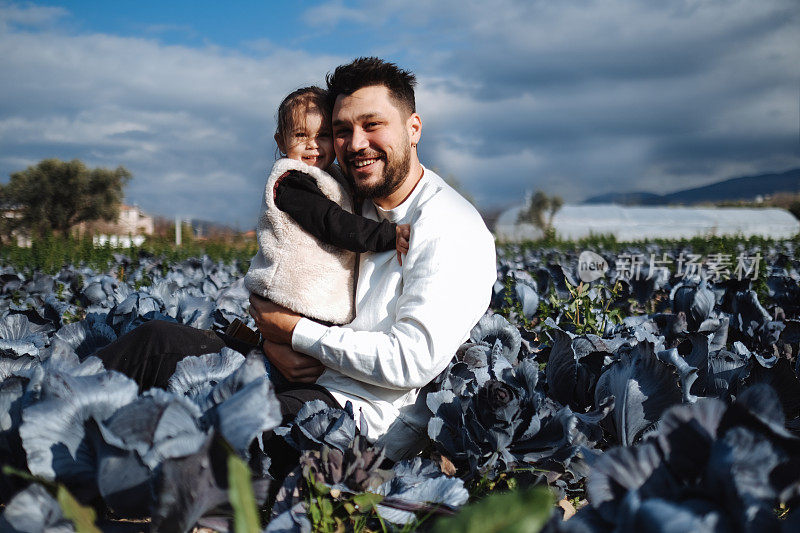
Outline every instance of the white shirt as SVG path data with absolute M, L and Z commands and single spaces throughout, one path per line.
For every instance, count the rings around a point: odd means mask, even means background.
M 366 200 L 363 215 L 374 220 L 387 219 L 398 224 L 411 223 L 409 251 L 400 267 L 394 251 L 361 254 L 356 292 L 356 317 L 349 325 L 328 327 L 303 317 L 297 324 L 292 335 L 292 349 L 316 358 L 328 367 L 316 382 L 329 390 L 341 405 L 352 402 L 357 423 L 362 412 L 367 423 L 368 437 L 373 440 L 384 434 L 400 413 L 401 408 L 414 404 L 420 387 L 424 386 L 444 370 L 471 329 L 487 309 L 496 275 L 494 240 L 475 208 L 432 171 L 424 169 L 423 176 L 407 199 L 394 209 L 384 210 Z

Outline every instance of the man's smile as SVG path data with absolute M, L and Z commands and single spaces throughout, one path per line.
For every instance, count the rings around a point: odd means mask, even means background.
M 362 159 L 356 160 L 353 161 L 353 166 L 357 168 L 362 168 L 372 164 L 380 160 L 382 158 L 377 157 L 373 157 L 373 158 Z
M 353 154 L 349 159 L 349 165 L 355 170 L 362 171 L 366 171 L 371 169 L 373 165 L 374 165 L 380 161 L 385 161 L 386 154 L 374 149 L 373 150 L 363 151 L 362 152 Z

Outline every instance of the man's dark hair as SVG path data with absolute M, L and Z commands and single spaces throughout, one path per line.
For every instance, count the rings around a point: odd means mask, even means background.
M 409 115 L 416 112 L 414 89 L 416 85 L 416 76 L 409 71 L 401 69 L 395 64 L 376 57 L 359 57 L 348 64 L 338 66 L 333 73 L 326 76 L 329 104 L 332 110 L 338 96 L 343 95 L 350 95 L 361 88 L 371 86 L 385 86 L 400 109 L 404 109 Z

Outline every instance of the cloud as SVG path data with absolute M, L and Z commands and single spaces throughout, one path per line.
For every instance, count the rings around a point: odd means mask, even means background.
M 375 9 L 365 9 L 349 8 L 345 6 L 343 0 L 334 0 L 330 2 L 325 2 L 305 10 L 303 18 L 313 27 L 331 27 L 341 23 L 356 24 L 374 23 Z
M 63 9 L 0 2 L 0 179 L 45 157 L 80 158 L 90 165 L 125 166 L 135 174 L 128 190 L 129 199 L 154 213 L 209 218 L 249 227 L 254 225 L 266 168 L 272 163 L 274 112 L 282 96 L 300 85 L 323 82 L 325 72 L 358 55 L 380 55 L 416 72 L 420 81 L 416 102 L 423 119 L 422 162 L 458 179 L 484 208 L 516 202 L 526 191 L 539 188 L 572 201 L 614 190 L 670 191 L 731 177 L 800 166 L 797 144 L 800 115 L 797 31 L 800 15 L 793 0 L 676 0 L 661 2 L 631 2 L 626 0 L 530 1 L 348 2 L 337 0 L 310 7 L 284 35 L 245 36 L 240 50 L 215 46 L 166 45 L 158 40 L 77 31 L 64 22 L 76 18 Z M 201 34 L 191 42 L 213 42 L 213 37 Z M 183 25 L 160 28 L 180 35 Z M 337 55 L 325 51 L 335 39 Z M 199 28 L 187 18 L 185 28 Z
M 0 2 L 0 30 L 5 30 L 11 26 L 42 27 L 50 26 L 68 15 L 68 11 L 60 7 L 37 6 L 30 4 L 19 5 L 6 2 Z
M 230 50 L 162 45 L 156 40 L 97 34 L 72 34 L 49 30 L 12 29 L 0 34 L 0 70 L 12 74 L 0 78 L 0 175 L 4 181 L 9 174 L 47 157 L 78 158 L 92 166 L 125 166 L 135 175 L 127 190 L 128 201 L 137 203 L 152 213 L 218 220 L 247 228 L 255 224 L 266 170 L 273 160 L 274 112 L 283 96 L 298 86 L 321 82 L 324 73 L 340 62 L 339 58 L 278 48 L 254 58 Z
M 425 123 L 423 152 L 438 169 L 458 168 L 461 180 L 477 198 L 492 202 L 515 198 L 526 188 L 544 187 L 571 200 L 613 190 L 643 189 L 664 192 L 743 174 L 777 170 L 800 165 L 797 143 L 800 120 L 797 33 L 800 14 L 791 0 L 725 2 L 696 0 L 637 2 L 619 0 L 567 2 L 498 0 L 494 2 L 443 1 L 432 3 L 389 2 L 368 10 L 364 2 L 349 10 L 370 13 L 376 47 L 414 67 L 422 83 L 417 103 Z M 502 186 L 479 172 L 504 173 L 503 167 L 486 166 L 489 161 L 512 165 L 516 179 L 504 179 Z M 337 27 L 342 31 L 350 21 L 344 18 Z M 391 26 L 391 38 L 381 39 Z

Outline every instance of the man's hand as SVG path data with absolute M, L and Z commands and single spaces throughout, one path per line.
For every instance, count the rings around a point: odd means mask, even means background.
M 257 326 L 263 337 L 275 343 L 287 345 L 291 345 L 292 334 L 295 326 L 301 317 L 301 316 L 283 307 L 263 298 L 251 293 L 249 300 L 250 304 L 249 314 L 253 317 Z
M 319 361 L 309 356 L 293 351 L 291 347 L 284 344 L 278 344 L 265 339 L 263 346 L 263 350 L 271 364 L 281 372 L 290 382 L 303 383 L 315 383 L 318 377 L 321 375 L 325 368 Z

